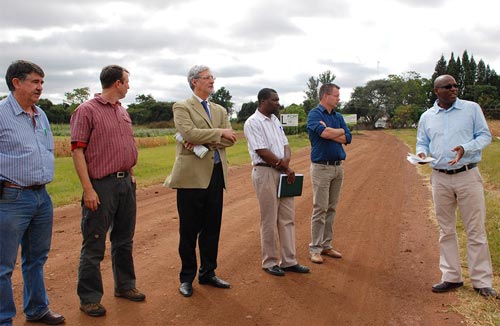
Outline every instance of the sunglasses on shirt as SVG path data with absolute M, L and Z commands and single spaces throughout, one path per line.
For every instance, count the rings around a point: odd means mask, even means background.
M 456 84 L 448 84 L 446 85 L 437 87 L 439 88 L 443 88 L 449 90 L 453 88 L 458 88 L 458 85 Z

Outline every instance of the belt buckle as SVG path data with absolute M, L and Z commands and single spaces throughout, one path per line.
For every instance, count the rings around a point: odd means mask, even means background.
M 117 172 L 116 174 L 116 178 L 124 178 L 126 176 L 126 172 Z

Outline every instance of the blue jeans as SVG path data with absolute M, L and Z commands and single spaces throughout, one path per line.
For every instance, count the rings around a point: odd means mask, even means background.
M 27 320 L 38 319 L 48 312 L 49 302 L 45 288 L 43 268 L 48 256 L 51 240 L 53 221 L 53 205 L 50 197 L 44 188 L 39 190 L 25 190 L 9 188 L 4 188 L 0 201 L 0 325 L 12 325 L 12 319 L 16 313 L 13 295 L 11 276 L 16 264 L 18 249 L 21 243 L 22 272 L 24 283 L 24 303 L 23 307 Z

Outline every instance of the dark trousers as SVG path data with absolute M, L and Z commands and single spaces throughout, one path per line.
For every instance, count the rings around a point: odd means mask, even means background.
M 110 229 L 111 253 L 115 290 L 127 290 L 135 288 L 135 274 L 132 253 L 136 219 L 136 186 L 131 181 L 130 176 L 119 178 L 112 176 L 97 180 L 92 180 L 93 186 L 99 197 L 101 203 L 96 211 L 92 212 L 82 204 L 82 218 L 81 227 L 83 239 L 79 264 L 77 292 L 80 298 L 81 303 L 99 303 L 103 295 L 103 286 L 100 268 L 100 264 L 104 257 L 107 231 Z
M 179 216 L 180 225 L 179 230 L 180 236 L 179 249 L 179 253 L 182 263 L 182 268 L 180 274 L 180 282 L 192 282 L 196 275 L 197 266 L 196 251 L 196 244 L 198 239 L 199 250 L 201 262 L 198 277 L 199 279 L 214 276 L 217 265 L 218 244 L 220 232 L 222 213 L 224 180 L 223 175 L 222 166 L 220 163 L 214 165 L 214 169 L 208 189 L 177 189 L 177 205 Z

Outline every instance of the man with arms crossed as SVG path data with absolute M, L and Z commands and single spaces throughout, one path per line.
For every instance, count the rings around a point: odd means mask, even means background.
M 274 114 L 280 107 L 278 94 L 274 89 L 264 88 L 258 92 L 258 100 L 259 106 L 255 113 L 247 119 L 244 125 L 244 130 L 248 143 L 248 147 L 253 166 L 252 177 L 254 187 L 260 206 L 261 216 L 260 231 L 261 235 L 262 265 L 263 270 L 272 275 L 279 276 L 284 276 L 286 271 L 301 273 L 309 273 L 309 268 L 298 263 L 296 259 L 294 197 L 277 198 L 277 191 L 281 173 L 287 174 L 287 181 L 292 184 L 295 180 L 295 172 L 289 166 L 291 155 L 289 144 L 279 120 Z M 277 237 L 279 239 L 280 255 L 276 247 Z
M 45 287 L 43 269 L 50 249 L 53 223 L 53 207 L 51 199 L 44 186 L 53 180 L 54 172 L 54 146 L 52 133 L 45 113 L 36 105 L 42 93 L 44 80 L 44 72 L 37 64 L 20 60 L 10 64 L 6 74 L 6 82 L 11 93 L 0 102 L 0 326 L 12 326 L 12 319 L 16 313 L 13 295 L 11 276 L 16 264 L 19 244 L 21 244 L 22 273 L 24 282 L 24 311 L 27 321 L 56 325 L 64 322 L 65 318 L 49 309 L 49 302 Z
M 491 135 L 480 106 L 476 103 L 458 99 L 458 85 L 451 75 L 441 75 L 434 81 L 434 93 L 438 96 L 434 106 L 421 115 L 418 127 L 416 149 L 417 155 L 422 158 L 429 156 L 436 159 L 429 164 L 433 169 L 431 176 L 432 191 L 435 210 L 440 230 L 440 268 L 442 273 L 441 282 L 432 286 L 432 291 L 437 293 L 446 292 L 462 286 L 461 261 L 456 230 L 456 208 L 459 208 L 467 236 L 467 254 L 469 271 L 473 288 L 484 297 L 497 297 L 497 293 L 492 287 L 492 266 L 485 226 L 486 209 L 482 179 L 477 165 L 481 159 L 481 152 L 491 141 Z
M 236 141 L 236 135 L 229 122 L 226 109 L 216 103 L 208 101 L 209 96 L 213 93 L 215 79 L 208 66 L 193 66 L 188 73 L 188 83 L 193 92 L 192 97 L 174 104 L 173 109 L 176 130 L 180 133 L 186 143 L 177 143 L 176 158 L 171 174 L 165 181 L 166 186 L 177 190 L 177 205 L 179 217 L 179 253 L 182 263 L 179 292 L 186 297 L 190 297 L 193 292 L 192 284 L 197 272 L 196 244 L 198 240 L 201 261 L 198 277 L 199 284 L 206 284 L 219 288 L 229 288 L 230 284 L 216 276 L 218 247 L 222 215 L 223 201 L 223 191 L 227 186 L 227 172 L 228 166 L 225 148 L 233 145 Z M 201 144 L 207 146 L 210 150 L 203 158 L 199 158 L 192 150 L 193 146 Z
M 339 86 L 329 83 L 321 86 L 319 91 L 320 103 L 317 107 L 310 111 L 308 115 L 307 128 L 311 145 L 311 165 L 310 169 L 313 189 L 313 210 L 311 222 L 310 260 L 315 263 L 323 263 L 322 255 L 338 258 L 343 256 L 332 247 L 333 235 L 333 224 L 344 175 L 342 162 L 347 156 L 342 146 L 351 143 L 352 136 L 341 114 L 335 111 L 339 101 Z
M 83 239 L 79 264 L 77 292 L 80 298 L 80 310 L 92 317 L 102 316 L 107 312 L 100 302 L 103 295 L 103 288 L 100 264 L 104 257 L 107 230 L 110 230 L 112 265 L 115 291 L 113 295 L 135 301 L 145 301 L 145 295 L 137 290 L 132 251 L 136 220 L 136 182 L 133 171 L 138 155 L 133 135 L 132 124 L 129 115 L 119 100 L 125 97 L 129 88 L 129 72 L 120 66 L 112 65 L 103 68 L 100 75 L 102 94 L 96 94 L 94 98 L 80 105 L 74 112 L 71 118 L 71 141 L 73 161 L 83 189 L 82 204 L 82 221 L 81 225 Z

